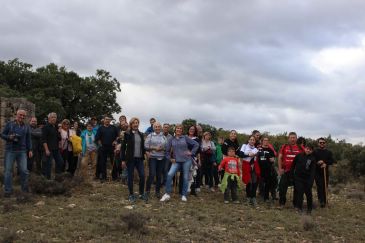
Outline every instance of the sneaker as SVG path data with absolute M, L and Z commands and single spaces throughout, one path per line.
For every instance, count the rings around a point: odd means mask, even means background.
M 169 201 L 170 199 L 170 195 L 166 193 L 165 193 L 160 200 L 162 202 Z
M 141 199 L 147 203 L 148 203 L 149 197 L 149 192 L 145 192 L 144 195 L 143 193 Z
M 182 196 L 181 199 L 182 200 L 180 201 L 187 202 L 187 197 L 186 196 Z
M 225 199 L 224 203 L 227 204 L 230 202 L 226 200 Z
M 130 203 L 135 203 L 136 200 L 134 195 L 129 195 L 128 200 Z
M 215 192 L 215 190 L 212 186 L 210 189 L 211 192 Z
M 256 198 L 252 198 L 252 205 L 254 206 L 258 205 L 257 204 Z
M 201 192 L 201 191 L 200 187 L 199 187 L 194 190 L 197 192 Z
M 240 204 L 240 201 L 238 200 L 236 200 L 232 202 L 235 204 Z

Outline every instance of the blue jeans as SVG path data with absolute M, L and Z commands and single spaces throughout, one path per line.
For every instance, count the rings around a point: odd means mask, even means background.
M 159 160 L 155 158 L 150 158 L 149 161 L 149 174 L 146 186 L 146 191 L 149 192 L 153 181 L 156 175 L 156 185 L 155 189 L 156 193 L 159 193 L 160 192 L 161 182 L 161 178 L 165 164 L 165 159 Z
M 145 181 L 144 168 L 143 159 L 141 158 L 135 158 L 131 161 L 127 161 L 126 163 L 127 165 L 128 177 L 128 184 L 129 194 L 132 195 L 134 194 L 133 189 L 134 172 L 134 168 L 136 168 L 139 176 L 139 193 L 140 195 L 144 194 L 144 187 Z
M 28 192 L 28 184 L 29 172 L 27 168 L 27 155 L 25 151 L 5 151 L 4 170 L 4 177 L 5 193 L 12 193 L 12 188 L 13 168 L 13 164 L 14 160 L 16 160 L 21 179 L 21 188 L 23 192 Z
M 50 155 L 45 157 L 47 158 L 46 159 L 44 163 L 43 170 L 43 175 L 46 176 L 47 179 L 51 179 L 52 161 L 53 158 L 55 161 L 55 173 L 58 174 L 64 172 L 64 162 L 60 153 L 58 149 L 54 150 L 50 150 Z
M 188 182 L 189 172 L 192 162 L 190 158 L 189 160 L 188 160 L 184 162 L 177 162 L 171 165 L 171 167 L 168 173 L 166 184 L 166 193 L 171 194 L 172 190 L 172 180 L 176 172 L 180 170 L 182 167 L 183 173 L 183 182 L 182 195 L 185 196 L 187 195 L 188 187 Z

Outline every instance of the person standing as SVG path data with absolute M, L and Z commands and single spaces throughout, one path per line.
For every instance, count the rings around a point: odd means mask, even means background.
M 203 137 L 203 139 L 201 143 L 201 153 L 200 153 L 202 168 L 202 176 L 204 176 L 205 180 L 205 185 L 209 187 L 210 191 L 214 192 L 215 191 L 213 185 L 214 185 L 213 180 L 213 166 L 216 166 L 216 162 L 215 155 L 216 149 L 215 145 L 211 140 L 211 136 L 210 132 L 204 132 Z
M 123 169 L 127 169 L 128 177 L 128 185 L 129 195 L 128 200 L 133 204 L 136 200 L 133 189 L 134 177 L 134 169 L 136 168 L 138 173 L 139 179 L 139 198 L 147 202 L 148 198 L 144 191 L 145 180 L 144 167 L 144 158 L 145 154 L 144 141 L 144 134 L 139 131 L 139 126 L 140 122 L 138 118 L 131 118 L 129 125 L 130 125 L 130 129 L 124 134 L 124 139 L 122 142 L 120 154 Z
M 29 126 L 24 123 L 24 120 L 26 116 L 26 111 L 22 109 L 17 110 L 15 120 L 7 123 L 4 128 L 1 134 L 1 138 L 6 141 L 5 149 L 4 164 L 4 197 L 10 197 L 13 191 L 12 185 L 13 173 L 13 165 L 15 159 L 20 172 L 21 182 L 21 188 L 22 192 L 29 192 L 28 184 L 29 172 L 27 168 L 27 156 L 32 158 L 32 147 L 30 130 Z
M 42 166 L 41 167 L 42 155 L 42 148 L 41 144 L 42 130 L 41 128 L 37 126 L 37 118 L 35 117 L 31 117 L 30 122 L 30 127 L 32 146 L 33 157 L 28 157 L 28 160 L 27 167 L 30 172 L 33 171 L 39 174 L 41 174 Z
M 331 151 L 326 148 L 326 140 L 322 137 L 317 140 L 318 142 L 318 148 L 314 150 L 314 155 L 316 159 L 317 163 L 316 167 L 315 180 L 317 188 L 318 199 L 322 208 L 326 206 L 327 200 L 326 196 L 326 191 L 328 187 L 329 177 L 329 166 L 333 164 L 334 162 L 333 156 Z
M 172 179 L 177 171 L 181 168 L 183 168 L 183 187 L 181 200 L 186 203 L 187 199 L 188 183 L 189 176 L 189 172 L 191 167 L 192 161 L 192 156 L 198 151 L 199 147 L 199 143 L 188 137 L 183 135 L 183 127 L 181 124 L 177 124 L 175 128 L 175 136 L 168 141 L 166 149 L 166 156 L 169 160 L 171 158 L 172 165 L 168 174 L 166 185 L 166 192 L 163 196 L 160 201 L 162 202 L 170 200 L 170 195 L 172 191 Z M 188 145 L 192 146 L 191 150 L 188 149 Z
M 225 139 L 224 143 L 222 145 L 222 152 L 224 156 L 227 156 L 228 148 L 231 147 L 235 148 L 235 153 L 237 156 L 240 152 L 240 147 L 237 138 L 237 134 L 236 130 L 231 130 L 229 134 L 229 138 Z
M 294 183 L 294 179 L 291 170 L 292 164 L 294 159 L 296 155 L 304 151 L 304 148 L 298 145 L 297 144 L 297 134 L 294 132 L 290 132 L 288 139 L 288 144 L 285 144 L 281 147 L 278 158 L 278 167 L 279 167 L 278 171 L 280 176 L 279 189 L 279 200 L 280 206 L 284 206 L 286 202 L 286 195 L 288 187 Z M 295 203 L 296 199 L 294 194 L 293 199 L 294 206 L 296 206 Z
M 247 202 L 255 207 L 257 202 L 256 199 L 256 192 L 258 184 L 260 177 L 260 168 L 257 160 L 257 156 L 258 150 L 255 146 L 256 140 L 254 136 L 250 136 L 247 144 L 243 144 L 240 150 L 240 157 L 242 157 L 242 180 L 246 185 L 246 192 Z
M 303 209 L 303 198 L 304 194 L 306 195 L 307 205 L 307 213 L 310 214 L 313 208 L 312 189 L 315 174 L 316 166 L 316 160 L 313 154 L 313 145 L 306 145 L 303 153 L 296 155 L 293 161 L 291 170 L 294 176 L 294 182 L 296 189 L 296 207 L 301 213 Z
M 149 197 L 150 193 L 151 186 L 155 177 L 156 177 L 156 185 L 155 189 L 156 197 L 160 198 L 161 179 L 163 171 L 165 164 L 164 160 L 165 158 L 165 150 L 167 142 L 166 138 L 161 131 L 161 124 L 156 121 L 153 125 L 154 132 L 149 134 L 146 139 L 144 143 L 145 148 L 148 159 L 149 165 L 149 174 L 146 185 L 146 196 Z
M 88 165 L 90 161 L 91 165 L 93 175 L 96 171 L 97 155 L 97 144 L 95 143 L 96 131 L 97 130 L 93 130 L 93 127 L 91 122 L 89 122 L 86 127 L 86 130 L 82 131 L 81 135 L 82 143 L 82 157 L 79 170 L 80 175 L 86 180 L 88 181 L 89 180 L 88 171 Z
M 146 136 L 155 131 L 153 129 L 153 125 L 156 121 L 156 119 L 155 118 L 150 118 L 150 127 L 149 127 L 146 129 L 145 134 Z
M 264 201 L 267 201 L 269 198 L 269 194 L 271 191 L 272 199 L 275 200 L 276 196 L 275 190 L 276 190 L 277 183 L 275 183 L 277 175 L 274 166 L 275 159 L 275 155 L 274 151 L 270 148 L 269 143 L 269 139 L 266 135 L 262 139 L 261 145 L 258 149 L 258 155 L 257 153 L 258 162 L 260 167 L 261 175 L 261 180 L 263 185 L 263 189 L 262 189 Z
M 164 162 L 165 163 L 163 171 L 163 176 L 162 185 L 164 186 L 166 185 L 167 175 L 169 170 L 171 166 L 171 161 L 169 160 L 165 157 Z M 163 126 L 163 134 L 166 138 L 167 141 L 171 139 L 172 137 L 173 136 L 169 133 L 170 129 L 170 125 L 168 123 L 164 123 Z
M 64 119 L 61 123 L 61 127 L 59 130 L 59 132 L 61 136 L 61 140 L 59 143 L 59 147 L 62 158 L 64 162 L 64 167 L 63 169 L 64 171 L 67 163 L 67 172 L 73 175 L 74 172 L 76 168 L 76 162 L 74 161 L 73 150 L 71 141 L 71 137 L 73 134 L 70 129 L 70 122 L 68 119 Z
M 236 157 L 235 152 L 235 148 L 231 147 L 229 147 L 227 151 L 228 151 L 228 156 L 225 157 L 220 163 L 218 168 L 220 172 L 221 171 L 224 170 L 224 174 L 221 185 L 220 186 L 221 191 L 224 192 L 224 203 L 229 203 L 229 194 L 231 191 L 231 198 L 234 203 L 239 203 L 238 197 L 237 194 L 237 189 L 239 188 L 240 178 L 239 159 Z
M 114 147 L 116 146 L 117 142 L 118 135 L 118 131 L 116 127 L 110 124 L 111 120 L 111 117 L 106 115 L 104 118 L 104 123 L 97 131 L 95 138 L 96 143 L 100 146 L 99 150 L 100 154 L 100 170 L 98 176 L 97 174 L 97 178 L 102 178 L 100 179 L 102 183 L 106 181 L 107 177 L 107 159 L 109 158 L 112 165 L 114 165 Z
M 45 160 L 43 166 L 42 165 L 43 174 L 47 179 L 51 179 L 52 159 L 56 160 L 55 161 L 55 173 L 58 174 L 62 173 L 64 170 L 64 162 L 61 156 L 59 148 L 59 143 L 61 140 L 61 136 L 58 130 L 58 127 L 56 123 L 57 119 L 57 114 L 53 112 L 48 114 L 48 122 L 42 129 L 42 143 L 44 148 L 45 154 Z

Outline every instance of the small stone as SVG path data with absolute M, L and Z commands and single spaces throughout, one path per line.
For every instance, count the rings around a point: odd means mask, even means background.
M 71 208 L 75 208 L 76 206 L 76 204 L 70 204 L 66 207 Z
M 19 230 L 15 232 L 18 234 L 23 234 L 25 232 L 23 230 Z
M 131 210 L 134 208 L 133 206 L 129 205 L 124 207 L 124 208 Z
M 36 203 L 35 206 L 44 206 L 45 204 L 45 202 L 44 201 L 40 201 Z

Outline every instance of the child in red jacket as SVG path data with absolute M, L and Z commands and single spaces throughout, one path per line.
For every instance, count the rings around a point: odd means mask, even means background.
M 227 153 L 228 156 L 223 159 L 219 165 L 218 169 L 219 171 L 224 170 L 224 176 L 221 183 L 220 188 L 223 193 L 224 191 L 224 203 L 229 203 L 229 193 L 231 190 L 231 197 L 233 202 L 235 203 L 239 203 L 238 197 L 237 194 L 237 189 L 239 186 L 240 177 L 240 173 L 238 159 L 235 155 L 235 148 L 231 147 L 229 147 Z

